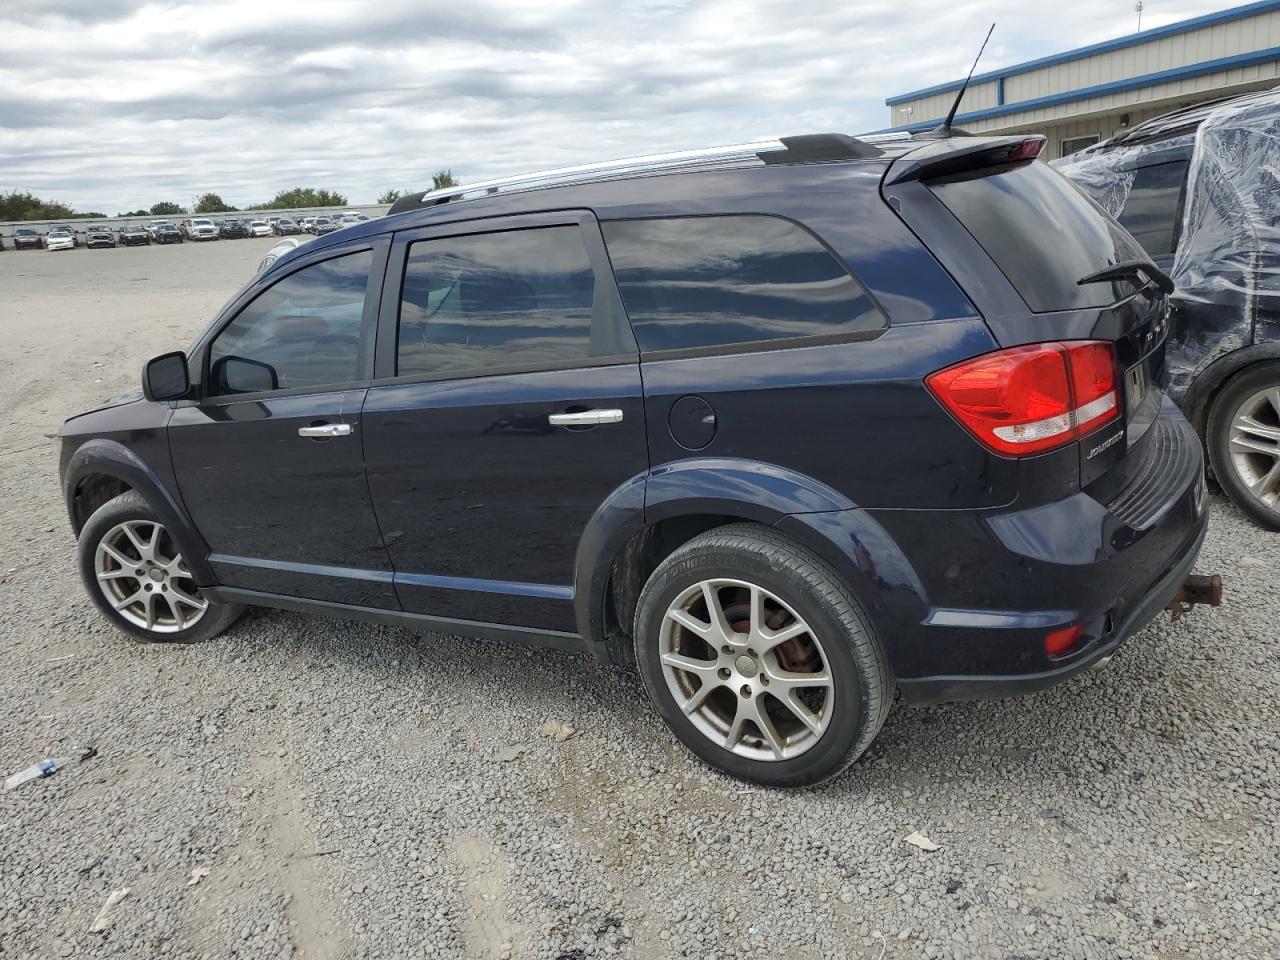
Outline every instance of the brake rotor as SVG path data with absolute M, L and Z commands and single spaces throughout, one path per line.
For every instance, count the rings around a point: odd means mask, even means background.
M 818 672 L 822 666 L 821 658 L 809 634 L 802 634 L 775 646 L 773 650 L 780 666 L 788 672 Z M 731 603 L 725 605 L 724 609 L 726 618 L 733 630 L 744 634 L 750 632 L 750 596 L 747 590 L 738 590 Z M 765 625 L 769 630 L 777 630 L 786 625 L 791 616 L 786 610 L 779 608 L 766 612 Z

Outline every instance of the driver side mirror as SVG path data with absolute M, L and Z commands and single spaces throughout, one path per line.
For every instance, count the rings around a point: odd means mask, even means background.
M 186 396 L 190 389 L 190 382 L 186 354 L 180 350 L 150 359 L 143 368 L 143 389 L 146 399 L 150 401 L 164 401 L 180 399 Z

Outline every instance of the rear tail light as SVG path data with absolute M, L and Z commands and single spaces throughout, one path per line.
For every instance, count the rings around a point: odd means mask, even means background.
M 943 406 L 988 448 L 1003 455 L 1024 456 L 1059 448 L 1115 418 L 1119 413 L 1113 344 L 1104 340 L 1044 343 L 1015 347 L 963 361 L 926 377 L 926 385 Z

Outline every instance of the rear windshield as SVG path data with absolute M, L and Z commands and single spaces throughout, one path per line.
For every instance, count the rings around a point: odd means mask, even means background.
M 1149 258 L 1129 234 L 1066 179 L 1043 163 L 1034 162 L 996 172 L 988 169 L 933 180 L 925 184 L 975 238 L 1034 312 L 1108 306 L 1135 289 L 1127 280 L 1079 285 L 1077 280 L 1120 261 Z

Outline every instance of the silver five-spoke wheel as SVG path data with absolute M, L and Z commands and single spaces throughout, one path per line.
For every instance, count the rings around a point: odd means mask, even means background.
M 756 584 L 734 579 L 710 579 L 694 584 L 680 593 L 667 609 L 660 630 L 660 661 L 665 681 L 677 705 L 703 735 L 736 755 L 755 760 L 785 760 L 801 755 L 815 745 L 829 726 L 834 706 L 834 690 L 829 666 L 819 638 L 804 620 L 780 598 Z
M 1250 494 L 1271 510 L 1280 510 L 1280 387 L 1272 386 L 1258 391 L 1249 397 L 1237 408 L 1230 425 L 1229 446 L 1232 466 L 1243 484 Z
M 94 572 L 98 585 L 107 601 L 121 617 L 136 626 L 155 633 L 176 633 L 192 627 L 204 617 L 209 605 L 199 592 L 183 559 L 161 524 L 151 520 L 128 520 L 111 527 L 98 543 L 94 556 Z

